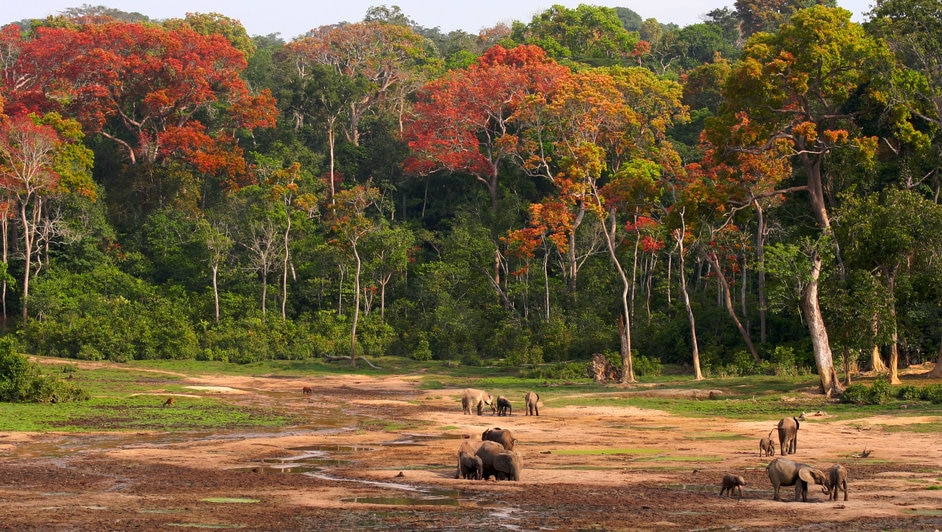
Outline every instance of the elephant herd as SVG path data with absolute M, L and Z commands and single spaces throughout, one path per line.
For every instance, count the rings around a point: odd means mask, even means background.
M 493 477 L 497 480 L 506 480 L 519 481 L 522 463 L 519 453 L 513 450 L 517 441 L 510 430 L 496 427 L 484 431 L 480 442 L 464 441 L 458 450 L 458 465 L 455 478 L 480 480 Z M 493 415 L 504 416 L 512 416 L 512 404 L 505 396 L 498 396 L 496 401 L 492 395 L 482 390 L 467 388 L 461 394 L 462 409 L 464 414 L 469 415 L 475 412 L 480 416 L 487 406 Z M 526 415 L 539 416 L 539 393 L 528 391 L 523 398 L 526 409 Z
M 830 500 L 836 500 L 843 490 L 843 500 L 847 501 L 847 469 L 839 464 L 835 464 L 825 471 L 809 465 L 793 461 L 784 457 L 797 452 L 797 436 L 801 421 L 795 417 L 785 417 L 765 436 L 760 439 L 759 452 L 761 457 L 773 457 L 776 450 L 773 434 L 777 432 L 780 457 L 772 459 L 765 469 L 774 491 L 773 500 L 780 501 L 780 487 L 795 487 L 795 501 L 807 502 L 808 485 L 819 485 Z M 458 452 L 458 465 L 455 478 L 480 480 L 493 477 L 497 480 L 520 480 L 522 462 L 519 453 L 513 449 L 517 442 L 510 430 L 495 427 L 483 431 L 480 442 L 463 441 Z M 477 415 L 483 415 L 484 408 L 488 407 L 495 416 L 512 416 L 512 404 L 505 396 L 498 396 L 496 400 L 486 391 L 468 388 L 461 393 L 463 414 L 470 415 L 476 411 Z M 725 474 L 721 482 L 720 495 L 733 495 L 736 491 L 741 498 L 745 480 L 741 475 Z M 527 415 L 539 416 L 539 395 L 531 390 L 523 396 Z
M 775 443 L 771 436 L 777 431 L 781 457 L 775 458 L 767 465 L 766 472 L 773 488 L 773 500 L 780 501 L 780 487 L 795 486 L 795 501 L 807 502 L 808 485 L 821 485 L 823 493 L 827 494 L 829 500 L 837 500 L 840 492 L 843 491 L 843 500 L 847 501 L 847 470 L 843 465 L 835 464 L 825 471 L 806 464 L 796 462 L 783 457 L 797 452 L 797 436 L 800 425 L 799 418 L 787 417 L 780 420 L 767 436 L 760 438 L 759 451 L 761 457 L 775 456 Z M 737 488 L 742 497 L 742 485 L 746 484 L 742 476 L 727 474 L 722 478 L 720 495 L 727 494 L 731 496 Z
M 506 480 L 519 481 L 522 467 L 522 462 L 519 454 L 513 448 L 517 441 L 510 430 L 498 428 L 484 430 L 481 442 L 464 441 L 459 448 L 458 455 L 458 466 L 455 477 L 476 480 L 487 479 L 492 476 L 497 480 Z
M 463 391 L 461 396 L 463 413 L 470 416 L 475 410 L 478 416 L 483 415 L 484 407 L 488 407 L 493 415 L 504 416 L 512 416 L 512 405 L 509 399 L 503 396 L 498 396 L 496 401 L 492 395 L 482 390 L 469 388 Z M 540 397 L 536 392 L 530 391 L 524 395 L 524 403 L 526 407 L 526 415 L 539 415 L 539 403 Z

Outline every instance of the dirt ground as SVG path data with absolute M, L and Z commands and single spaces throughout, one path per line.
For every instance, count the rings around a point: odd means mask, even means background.
M 0 433 L 0 530 L 148 530 L 186 528 L 268 530 L 698 530 L 709 529 L 836 530 L 942 530 L 942 440 L 939 433 L 891 430 L 894 425 L 941 422 L 941 417 L 881 416 L 841 423 L 828 418 L 826 411 L 815 412 L 800 427 L 796 460 L 824 468 L 839 462 L 849 469 L 849 500 L 830 501 L 817 489 L 810 490 L 808 503 L 793 502 L 793 488 L 783 488 L 784 503 L 775 501 L 764 469 L 770 458 L 759 457 L 758 442 L 778 419 L 750 422 L 688 418 L 629 407 L 554 407 L 554 400 L 568 395 L 565 387 L 541 389 L 540 417 L 525 416 L 522 398 L 510 397 L 515 409 L 510 417 L 462 415 L 458 389 L 421 391 L 418 376 L 376 379 L 360 376 L 320 378 L 316 380 L 203 376 L 189 379 L 191 393 L 178 395 L 175 408 L 187 408 L 198 416 L 201 398 L 208 396 L 306 416 L 310 424 L 270 433 L 219 432 L 211 434 L 123 433 Z M 524 465 L 520 482 L 455 479 L 456 452 L 463 438 L 479 440 L 484 429 L 497 426 L 513 430 Z M 726 471 L 742 475 L 748 481 L 742 497 L 719 497 L 719 481 Z M 782 415 L 798 415 L 784 402 Z M 302 395 L 302 386 L 311 386 L 313 394 Z M 167 395 L 155 388 L 155 401 Z

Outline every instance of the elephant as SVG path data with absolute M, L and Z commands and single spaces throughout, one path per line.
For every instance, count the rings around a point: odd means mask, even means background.
M 459 460 L 457 469 L 454 478 L 457 479 L 462 478 L 462 470 L 461 457 L 462 453 L 474 456 L 481 444 L 481 442 L 467 440 L 462 442 L 459 448 L 458 453 Z
M 785 417 L 777 425 L 781 455 L 794 454 L 797 450 L 797 432 L 799 429 L 799 423 L 798 419 L 794 417 L 789 418 Z
M 483 415 L 483 408 L 485 405 L 491 408 L 492 414 L 497 412 L 493 404 L 493 397 L 487 392 L 480 390 L 468 388 L 462 392 L 462 405 L 464 414 L 469 415 L 472 413 L 472 409 L 476 408 L 478 416 Z
M 476 451 L 476 456 L 482 460 L 483 466 L 483 478 L 486 479 L 493 475 L 498 480 L 506 480 L 519 481 L 522 466 L 519 454 L 513 451 L 508 451 L 499 443 L 492 441 L 483 441 L 481 447 Z
M 528 391 L 525 395 L 524 399 L 526 406 L 527 411 L 526 415 L 532 415 L 539 416 L 539 412 L 538 405 L 540 397 L 538 393 L 532 391 Z
M 512 451 L 517 441 L 510 430 L 497 427 L 485 430 L 482 434 L 482 441 L 491 441 L 499 443 L 506 449 L 504 450 Z
M 795 486 L 795 501 L 807 502 L 807 496 L 808 484 L 817 484 L 822 485 L 822 492 L 829 495 L 830 493 L 827 483 L 827 476 L 819 469 L 783 458 L 774 458 L 767 467 L 766 471 L 774 489 L 773 500 L 780 501 L 779 491 L 781 486 Z
M 742 486 L 746 484 L 746 482 L 742 476 L 730 474 L 726 474 L 722 477 L 720 496 L 724 495 L 724 491 L 727 495 L 732 496 L 734 490 L 738 490 L 739 496 L 742 497 Z
M 837 501 L 840 491 L 843 490 L 844 496 L 843 500 L 848 501 L 847 490 L 847 471 L 845 467 L 839 464 L 834 464 L 827 471 L 827 487 L 830 491 L 829 500 Z
M 483 463 L 480 457 L 477 456 L 464 451 L 459 451 L 458 458 L 458 465 L 460 478 L 476 480 L 481 480 L 483 477 Z
M 760 456 L 766 456 L 766 457 L 775 455 L 775 444 L 771 437 L 775 429 L 772 429 L 767 437 L 760 438 L 759 446 Z
M 496 480 L 504 480 L 519 481 L 521 468 L 519 454 L 514 451 L 505 451 L 497 454 L 494 458 L 493 468 L 496 472 Z
M 507 398 L 503 396 L 499 396 L 497 399 L 497 416 L 508 416 L 512 415 L 512 406 L 510 402 Z

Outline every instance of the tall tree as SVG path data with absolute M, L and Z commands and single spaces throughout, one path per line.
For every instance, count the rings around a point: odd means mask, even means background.
M 363 261 L 360 251 L 361 240 L 375 228 L 374 224 L 367 214 L 367 210 L 380 199 L 379 189 L 368 185 L 358 185 L 338 193 L 329 211 L 329 219 L 333 233 L 337 234 L 339 239 L 338 244 L 352 255 L 354 262 L 354 304 L 350 342 L 350 349 L 351 365 L 356 366 L 357 328 L 359 320 L 361 295 L 361 279 L 363 267 Z
M 620 19 L 616 8 L 605 7 L 582 4 L 572 9 L 557 4 L 534 16 L 529 24 L 514 22 L 511 37 L 516 43 L 536 45 L 547 51 L 548 55 L 558 60 L 567 60 L 590 64 L 594 66 L 613 65 L 628 65 L 637 61 L 639 39 L 638 34 L 627 30 Z
M 631 348 L 631 324 L 630 297 L 634 277 L 629 273 L 623 247 L 631 232 L 640 239 L 636 231 L 640 219 L 649 213 L 661 191 L 660 181 L 663 175 L 681 173 L 680 160 L 666 136 L 666 131 L 674 122 L 686 119 L 686 111 L 681 102 L 681 90 L 679 84 L 659 79 L 647 69 L 614 67 L 579 73 L 562 82 L 556 93 L 546 99 L 545 108 L 536 113 L 545 127 L 536 137 L 541 140 L 522 144 L 528 151 L 528 165 L 544 167 L 556 186 L 560 200 L 574 206 L 567 210 L 574 213 L 583 208 L 604 226 L 603 239 L 615 275 L 621 282 L 622 290 L 617 321 L 620 340 L 624 382 L 635 381 Z
M 889 367 L 890 383 L 901 384 L 898 376 L 899 356 L 899 339 L 898 310 L 896 302 L 898 284 L 910 274 L 912 269 L 938 262 L 941 245 L 939 231 L 942 226 L 942 207 L 921 197 L 918 193 L 910 190 L 889 189 L 882 194 L 873 194 L 863 198 L 848 196 L 842 206 L 840 220 L 835 229 L 844 244 L 842 250 L 847 262 L 866 271 L 872 271 L 880 284 L 884 287 L 889 312 L 885 326 L 888 331 L 890 352 Z
M 499 171 L 502 163 L 512 159 L 517 141 L 517 135 L 512 123 L 513 114 L 529 96 L 551 94 L 556 84 L 568 77 L 568 69 L 557 64 L 538 47 L 523 45 L 510 49 L 497 45 L 490 49 L 469 68 L 451 71 L 441 78 L 426 84 L 418 94 L 413 117 L 407 124 L 406 135 L 413 155 L 406 163 L 406 171 L 416 175 L 426 175 L 439 171 L 469 174 L 486 186 L 490 197 L 492 210 L 497 210 Z
M 240 75 L 246 65 L 245 55 L 221 35 L 203 35 L 186 26 L 170 29 L 154 25 L 109 22 L 77 26 L 40 26 L 21 46 L 12 70 L 7 69 L 9 102 L 12 109 L 57 110 L 80 121 L 88 134 L 99 134 L 113 142 L 131 165 L 178 164 L 199 176 L 213 176 L 224 185 L 237 186 L 245 183 L 246 165 L 234 132 L 274 125 L 276 108 L 271 93 L 252 94 Z M 200 183 L 183 183 L 180 192 L 198 195 Z M 164 198 L 145 198 L 143 202 L 158 201 Z
M 708 124 L 708 139 L 723 153 L 760 152 L 780 149 L 783 142 L 792 150 L 794 161 L 803 174 L 807 184 L 790 189 L 807 193 L 810 209 L 820 231 L 829 235 L 831 225 L 825 188 L 825 163 L 832 150 L 849 149 L 872 155 L 875 142 L 862 134 L 854 119 L 865 111 L 858 103 L 866 101 L 875 67 L 892 60 L 885 45 L 865 34 L 862 27 L 850 21 L 851 12 L 842 9 L 817 6 L 799 11 L 774 34 L 759 33 L 746 44 L 741 60 L 734 67 L 725 88 L 726 102 L 717 118 Z M 829 395 L 839 392 L 840 386 L 834 372 L 832 355 L 818 297 L 822 261 L 820 253 L 812 253 L 812 278 L 805 286 L 801 307 L 809 329 L 822 392 Z
M 31 275 L 34 269 L 34 259 L 38 251 L 37 244 L 49 213 L 49 204 L 57 194 L 69 193 L 69 185 L 73 186 L 76 193 L 93 193 L 95 187 L 90 184 L 91 157 L 86 150 L 78 144 L 83 139 L 74 122 L 63 121 L 56 115 L 50 115 L 45 123 L 34 115 L 19 114 L 12 117 L 0 115 L 0 187 L 5 193 L 7 201 L 13 204 L 18 212 L 19 232 L 22 239 L 22 252 L 24 260 L 21 301 L 23 323 L 28 319 L 28 303 Z

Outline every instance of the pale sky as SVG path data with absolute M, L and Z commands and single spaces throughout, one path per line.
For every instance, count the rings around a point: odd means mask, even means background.
M 250 36 L 278 33 L 287 41 L 316 27 L 341 22 L 356 22 L 362 20 L 368 8 L 375 5 L 399 6 L 401 11 L 423 27 L 431 28 L 438 27 L 444 32 L 460 29 L 475 35 L 482 28 L 493 26 L 499 22 L 530 21 L 534 15 L 557 3 L 570 8 L 583 4 L 630 8 L 644 19 L 655 18 L 662 23 L 675 23 L 682 26 L 698 23 L 704 14 L 714 9 L 733 5 L 734 0 L 590 0 L 578 1 L 556 0 L 278 0 L 5 0 L 0 8 L 0 25 L 21 20 L 58 14 L 65 9 L 86 5 L 103 5 L 124 11 L 141 13 L 153 19 L 182 18 L 187 12 L 218 13 L 241 21 Z M 864 20 L 863 14 L 870 10 L 875 0 L 838 0 L 838 5 L 854 13 L 853 20 L 859 22 Z

